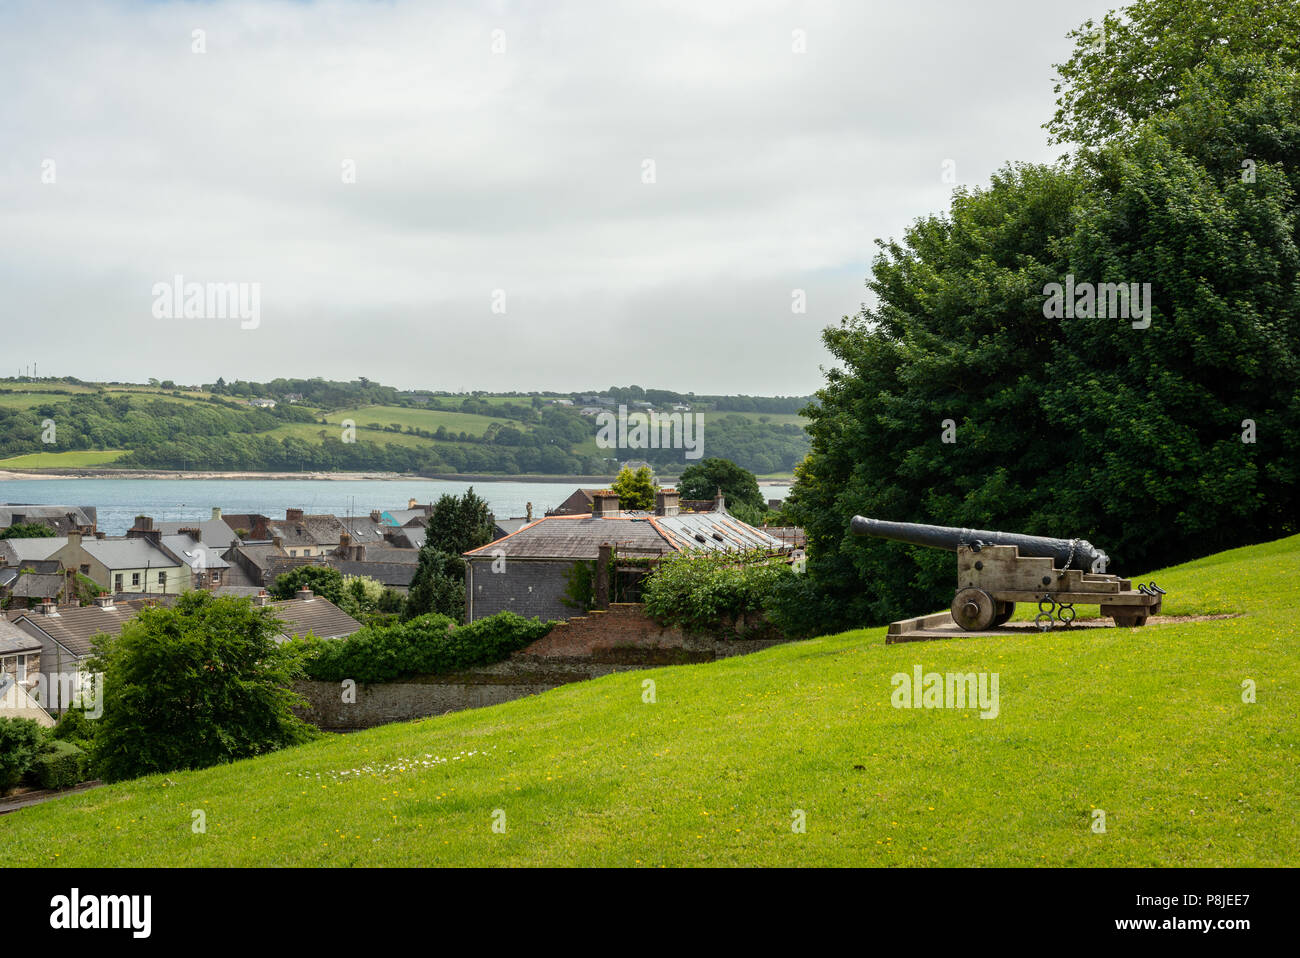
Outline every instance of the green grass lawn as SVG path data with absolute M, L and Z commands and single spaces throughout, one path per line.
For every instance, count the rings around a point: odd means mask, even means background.
M 498 706 L 342 736 L 224 767 L 146 778 L 60 799 L 0 818 L 7 865 L 864 865 L 1295 866 L 1300 849 L 1300 535 L 1153 573 L 1168 591 L 1167 613 L 1244 612 L 1239 618 L 1131 629 L 1087 630 L 884 646 L 882 628 L 861 629 L 714 663 L 614 675 Z M 919 665 L 926 671 L 997 672 L 1000 714 L 985 721 L 974 710 L 894 709 L 891 676 Z M 1257 703 L 1241 701 L 1246 678 L 1257 683 Z M 1106 833 L 1092 831 L 1094 808 L 1106 812 Z M 206 813 L 206 834 L 191 831 L 195 809 Z M 658 702 L 642 702 L 644 681 L 654 681 Z M 505 812 L 505 832 L 492 831 L 496 810 Z M 798 810 L 806 816 L 806 832 L 791 829 Z
M 0 460 L 0 469 L 74 468 L 99 466 L 112 463 L 125 454 L 125 450 L 74 450 L 65 452 L 49 453 L 33 453 Z

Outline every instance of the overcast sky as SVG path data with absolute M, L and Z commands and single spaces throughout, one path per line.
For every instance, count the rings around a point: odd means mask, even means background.
M 181 383 L 319 376 L 437 389 L 577 389 L 630 383 L 704 393 L 807 394 L 822 384 L 820 329 L 861 308 L 875 238 L 897 237 L 912 219 L 945 209 L 954 184 L 943 180 L 947 160 L 958 184 L 978 185 L 1007 160 L 1054 160 L 1041 125 L 1053 113 L 1052 64 L 1068 57 L 1066 31 L 1118 4 L 1083 0 L 892 0 L 880 2 L 479 3 L 283 3 L 0 3 L 0 376 L 37 362 L 37 373 L 105 380 L 173 379 Z M 261 284 L 259 319 L 158 317 L 154 285 L 184 282 Z M 806 313 L 792 311 L 793 290 L 805 290 Z

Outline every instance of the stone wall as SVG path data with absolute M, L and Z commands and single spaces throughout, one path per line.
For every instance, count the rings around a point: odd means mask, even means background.
M 557 624 L 548 635 L 517 652 L 506 661 L 456 673 L 420 676 L 391 683 L 355 686 L 355 702 L 344 702 L 343 683 L 302 681 L 295 686 L 310 704 L 299 713 L 308 721 L 328 730 L 351 730 L 501 703 L 603 675 L 661 665 L 710 661 L 780 645 L 780 639 L 720 639 L 688 635 L 677 629 L 665 629 L 646 617 L 640 604 L 613 604 L 608 611 L 597 611 Z

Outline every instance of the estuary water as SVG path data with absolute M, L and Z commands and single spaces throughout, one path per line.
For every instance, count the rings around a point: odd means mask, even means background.
M 301 508 L 307 513 L 332 513 L 338 515 L 365 515 L 376 509 L 406 508 L 410 498 L 422 503 L 434 502 L 444 494 L 460 494 L 472 486 L 498 518 L 523 517 L 529 501 L 537 518 L 567 498 L 581 483 L 575 480 L 562 482 L 403 480 L 239 479 L 84 479 L 0 479 L 0 503 L 83 505 L 98 507 L 98 530 L 111 535 L 122 535 L 133 523 L 135 515 L 149 515 L 157 521 L 189 521 L 210 518 L 214 506 L 228 513 L 258 513 L 282 519 L 287 508 Z M 765 499 L 784 499 L 789 486 L 761 486 Z

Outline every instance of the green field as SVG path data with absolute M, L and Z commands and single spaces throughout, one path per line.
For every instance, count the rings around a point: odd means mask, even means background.
M 60 453 L 34 453 L 0 460 L 0 469 L 78 468 L 99 466 L 112 463 L 125 454 L 125 450 L 74 450 Z
M 345 419 L 353 419 L 359 428 L 374 422 L 386 427 L 397 422 L 404 428 L 408 426 L 434 432 L 441 426 L 445 426 L 447 430 L 458 434 L 463 431 L 471 435 L 482 436 L 493 422 L 527 431 L 528 425 L 503 418 L 495 418 L 459 412 L 388 406 L 363 406 L 329 413 L 326 417 L 331 423 L 340 423 Z
M 1245 612 L 1243 617 L 1194 623 L 885 646 L 880 627 L 816 639 L 725 661 L 612 675 L 507 704 L 343 736 L 218 768 L 149 777 L 23 809 L 1 819 L 8 865 L 863 865 L 1294 866 L 1300 858 L 1300 547 L 1299 537 L 1215 556 L 1154 575 L 1168 591 L 1167 613 Z M 890 676 L 919 664 L 927 671 L 992 671 L 1000 675 L 999 715 L 983 721 L 974 710 L 894 709 Z M 1257 703 L 1241 701 L 1245 679 L 1258 683 Z M 1093 832 L 1094 808 L 1106 812 L 1106 833 Z M 195 809 L 206 814 L 206 834 L 191 831 Z M 645 680 L 656 683 L 657 703 L 642 701 Z M 505 813 L 505 833 L 492 831 L 497 809 Z M 797 811 L 806 815 L 806 833 L 791 829 Z

